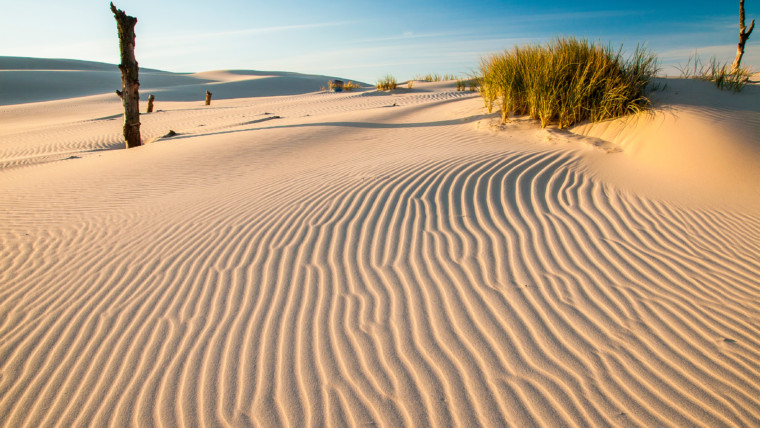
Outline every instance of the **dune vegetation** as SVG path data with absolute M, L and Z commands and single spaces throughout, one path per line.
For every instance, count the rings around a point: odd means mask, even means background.
M 377 90 L 382 91 L 391 90 L 396 89 L 397 85 L 397 81 L 395 77 L 389 74 L 378 80 L 376 86 Z
M 721 63 L 715 57 L 711 57 L 707 62 L 703 62 L 696 54 L 691 56 L 685 65 L 678 67 L 682 77 L 687 78 L 704 80 L 713 82 L 717 88 L 724 90 L 731 90 L 735 92 L 740 92 L 744 87 L 752 74 L 751 68 L 738 66 L 736 70 L 732 70 L 732 66 L 728 63 Z
M 456 85 L 457 91 L 466 91 L 468 87 L 471 92 L 474 92 L 478 90 L 479 80 L 478 78 L 473 78 L 469 79 L 460 79 L 456 80 Z
M 347 91 L 352 91 L 360 87 L 360 85 L 352 81 L 350 81 L 345 84 L 344 83 L 343 89 Z
M 482 59 L 480 67 L 482 96 L 490 113 L 497 102 L 501 111 L 502 121 L 506 122 L 510 112 L 519 115 L 528 115 L 532 118 L 540 121 L 543 127 L 555 122 L 561 129 L 585 120 L 599 121 L 641 111 L 651 104 L 644 91 L 658 70 L 656 55 L 638 46 L 630 56 L 624 57 L 621 49 L 615 51 L 611 47 L 571 38 L 558 38 L 547 44 L 517 47 Z
M 415 76 L 414 80 L 420 80 L 428 82 L 437 82 L 442 81 L 455 80 L 459 78 L 456 74 L 446 73 L 442 74 L 438 73 L 427 73 L 423 75 L 419 75 Z

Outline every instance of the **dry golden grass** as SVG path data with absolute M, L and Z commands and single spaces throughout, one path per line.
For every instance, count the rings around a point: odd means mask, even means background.
M 740 92 L 744 87 L 753 73 L 749 67 L 741 67 L 732 73 L 730 63 L 721 63 L 713 56 L 707 63 L 703 63 L 699 57 L 695 54 L 690 58 L 685 66 L 678 67 L 681 77 L 711 81 L 715 83 L 716 87 L 723 90 L 731 90 L 735 92 Z
M 378 80 L 376 87 L 380 91 L 392 90 L 397 88 L 397 81 L 395 77 L 389 74 Z

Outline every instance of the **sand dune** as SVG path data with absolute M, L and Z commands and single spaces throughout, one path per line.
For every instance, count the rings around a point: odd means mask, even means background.
M 661 191 L 660 196 L 670 199 L 676 198 L 685 203 L 696 198 L 723 204 L 739 204 L 752 207 L 760 204 L 760 193 L 756 185 L 760 180 L 760 94 L 760 85 L 749 85 L 740 93 L 717 91 L 710 82 L 667 79 L 667 91 L 655 92 L 652 97 L 660 107 L 650 114 L 639 115 L 598 124 L 575 127 L 576 133 L 609 141 L 624 150 L 625 155 L 613 162 L 606 162 L 602 167 L 611 172 L 605 178 L 632 185 L 641 184 L 641 190 Z
M 85 61 L 8 57 L 0 57 L 0 106 L 58 100 L 102 94 L 114 96 L 114 91 L 122 86 L 120 73 L 116 65 Z M 150 69 L 140 69 L 141 92 L 146 101 L 148 93 L 152 93 L 161 101 L 184 101 L 203 100 L 206 89 L 212 91 L 214 100 L 250 97 L 305 94 L 315 91 L 337 77 L 274 71 L 267 72 L 243 71 L 239 70 L 201 73 L 173 73 Z
M 144 147 L 121 151 L 119 101 L 101 96 L 3 107 L 0 219 L 0 425 L 5 426 L 567 426 L 751 426 L 760 424 L 760 203 L 729 204 L 689 191 L 688 166 L 680 166 L 671 173 L 687 175 L 663 189 L 622 180 L 637 170 L 665 175 L 667 151 L 647 157 L 631 149 L 648 143 L 633 137 L 672 122 L 642 123 L 636 132 L 621 124 L 601 124 L 582 134 L 540 129 L 523 119 L 495 127 L 477 95 L 455 91 L 450 81 L 392 95 L 369 92 L 227 99 L 204 108 L 199 102 L 161 102 L 160 112 L 142 116 Z M 744 125 L 726 140 L 727 151 L 752 143 L 757 121 L 736 121 Z M 734 177 L 715 177 L 718 186 L 744 186 Z M 614 126 L 625 141 L 602 135 Z M 701 171 L 706 179 L 723 169 Z M 170 128 L 180 135 L 161 139 Z M 265 80 L 245 77 L 246 85 Z

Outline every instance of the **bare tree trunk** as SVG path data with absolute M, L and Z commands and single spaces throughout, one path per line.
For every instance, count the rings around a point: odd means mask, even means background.
M 739 42 L 737 47 L 737 51 L 735 59 L 732 65 L 732 72 L 737 72 L 740 66 L 743 55 L 746 42 L 748 39 L 754 28 L 755 20 L 753 19 L 750 26 L 748 30 L 745 24 L 745 17 L 744 0 L 740 0 L 740 25 Z
M 139 113 L 139 93 L 138 64 L 134 56 L 135 42 L 134 28 L 137 22 L 137 18 L 126 15 L 124 11 L 117 9 L 111 2 L 110 7 L 116 18 L 120 43 L 121 63 L 119 67 L 122 77 L 122 98 L 125 113 L 123 131 L 127 148 L 137 147 L 141 145 Z
M 154 100 L 155 98 L 153 94 L 150 94 L 148 98 L 147 113 L 151 113 L 153 112 L 154 104 Z
M 212 93 L 207 90 L 206 92 L 205 105 L 210 105 L 211 103 L 211 101 Z

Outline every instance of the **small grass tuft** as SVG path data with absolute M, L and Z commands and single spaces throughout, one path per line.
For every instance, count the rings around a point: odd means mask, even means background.
M 466 91 L 469 86 L 471 92 L 477 91 L 479 85 L 477 78 L 473 78 L 469 79 L 456 79 L 456 85 L 457 91 Z
M 520 115 L 526 114 L 541 122 L 542 127 L 555 122 L 561 129 L 585 120 L 599 121 L 641 111 L 651 105 L 644 93 L 650 81 L 658 70 L 656 56 L 639 46 L 627 60 L 622 57 L 622 48 L 615 53 L 611 48 L 572 38 L 557 38 L 546 45 L 532 45 L 520 47 L 481 59 L 480 76 L 477 82 L 489 113 L 497 102 L 501 111 L 502 121 L 506 122 L 510 112 Z
M 715 57 L 711 57 L 709 61 L 704 64 L 696 54 L 688 58 L 687 65 L 678 67 L 682 78 L 697 79 L 714 82 L 717 88 L 724 90 L 731 90 L 735 92 L 740 92 L 744 87 L 752 74 L 751 70 L 746 67 L 741 67 L 733 73 L 731 69 L 730 63 L 720 63 Z
M 441 81 L 456 80 L 460 78 L 457 75 L 451 74 L 427 73 L 427 74 L 415 76 L 415 80 L 422 80 L 428 82 L 437 82 Z
M 360 87 L 358 84 L 351 81 L 350 81 L 345 84 L 344 83 L 343 89 L 346 91 L 352 91 Z
M 396 78 L 390 74 L 389 74 L 382 78 L 379 79 L 376 86 L 378 91 L 383 91 L 396 89 L 397 85 Z

